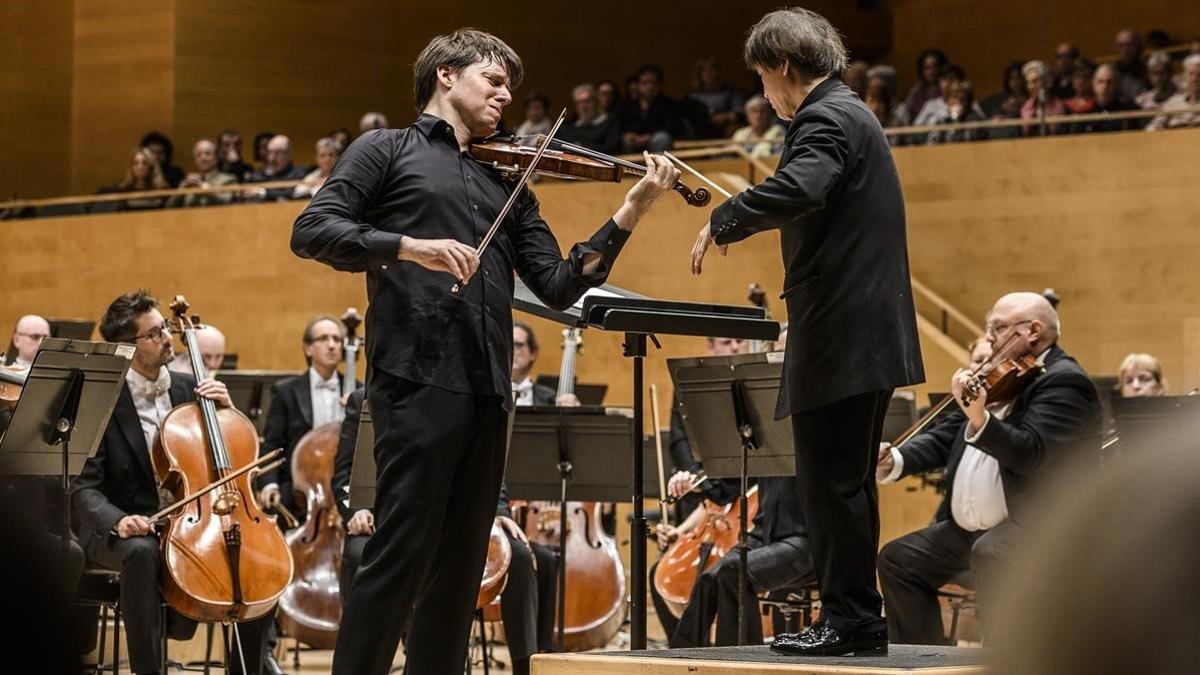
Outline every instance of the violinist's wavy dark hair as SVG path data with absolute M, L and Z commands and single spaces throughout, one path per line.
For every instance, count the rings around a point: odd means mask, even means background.
M 509 89 L 517 89 L 523 78 L 523 65 L 519 56 L 501 39 L 486 32 L 470 28 L 462 28 L 451 33 L 433 38 L 420 53 L 413 66 L 414 78 L 414 91 L 417 110 L 423 110 L 432 98 L 436 86 L 437 68 L 445 66 L 457 71 L 476 63 L 493 62 L 502 66 L 509 76 Z
M 109 342 L 132 341 L 136 334 L 136 318 L 158 307 L 158 301 L 144 288 L 119 296 L 111 303 L 100 320 L 99 330 L 102 337 Z
M 775 69 L 786 63 L 811 77 L 838 76 L 847 66 L 847 53 L 840 35 L 830 22 L 817 13 L 801 8 L 779 9 L 766 15 L 748 33 L 743 52 L 743 58 L 749 68 Z

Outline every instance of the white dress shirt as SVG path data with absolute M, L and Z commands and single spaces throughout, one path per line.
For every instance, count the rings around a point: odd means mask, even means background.
M 534 381 L 528 376 L 519 383 L 513 383 L 512 386 L 515 397 L 515 405 L 520 406 L 530 406 L 534 404 L 533 395 Z
M 131 368 L 126 372 L 126 382 L 134 402 L 145 439 L 148 452 L 152 450 L 162 421 L 173 407 L 169 395 L 171 380 L 169 370 L 163 365 L 156 380 L 149 380 Z
M 313 415 L 313 429 L 334 422 L 341 422 L 344 416 L 344 410 L 341 405 L 340 394 L 340 386 L 336 371 L 327 379 L 322 379 L 315 369 L 310 367 L 308 371 Z

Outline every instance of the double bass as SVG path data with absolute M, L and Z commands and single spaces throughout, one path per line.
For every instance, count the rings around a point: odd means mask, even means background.
M 295 576 L 280 600 L 279 624 L 287 634 L 314 648 L 333 649 L 342 612 L 339 580 L 345 531 L 331 485 L 341 426 L 341 422 L 332 422 L 310 430 L 297 443 L 291 461 L 293 488 L 304 495 L 308 517 L 304 524 L 287 535 L 288 545 L 296 562 Z M 344 369 L 342 395 L 347 398 L 356 388 L 356 363 L 361 341 L 357 334 L 361 320 L 355 308 L 349 308 L 341 318 L 347 332 L 343 342 Z
M 272 612 L 292 577 L 293 557 L 273 517 L 263 513 L 254 497 L 253 472 L 244 469 L 259 462 L 257 430 L 244 414 L 231 408 L 218 408 L 213 401 L 204 398 L 175 407 L 164 419 L 150 456 L 161 487 L 186 506 L 171 511 L 161 536 L 162 562 L 160 589 L 167 602 L 182 615 L 201 622 L 237 622 L 259 618 Z M 203 380 L 207 375 L 196 336 L 198 320 L 187 317 L 188 303 L 178 295 L 170 305 L 182 334 L 196 379 Z
M 625 616 L 627 591 L 624 569 L 614 540 L 604 531 L 601 521 L 601 503 L 567 501 L 566 534 L 559 532 L 561 502 L 534 501 L 522 508 L 523 528 L 529 540 L 551 548 L 565 547 L 565 564 L 560 570 L 559 588 L 566 590 L 555 625 L 561 636 L 558 650 L 573 652 L 599 648 L 608 644 L 619 630 Z M 558 397 L 574 393 L 574 378 L 576 357 L 582 342 L 579 329 L 564 329 L 563 334 L 563 356 L 557 392 Z

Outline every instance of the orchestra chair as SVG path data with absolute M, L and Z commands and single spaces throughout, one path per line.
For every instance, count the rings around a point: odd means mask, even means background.
M 763 616 L 771 615 L 775 634 L 800 632 L 812 624 L 814 611 L 819 605 L 819 585 L 815 582 L 777 589 L 769 592 L 758 600 Z
M 975 610 L 977 606 L 973 575 L 967 570 L 958 574 L 938 590 L 937 594 L 939 598 L 945 600 L 950 609 L 951 619 L 947 638 L 951 647 L 957 644 L 960 613 L 964 610 Z

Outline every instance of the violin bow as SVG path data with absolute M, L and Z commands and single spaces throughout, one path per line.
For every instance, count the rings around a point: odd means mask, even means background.
M 512 191 L 507 201 L 494 220 L 489 230 L 476 249 L 476 256 L 480 258 L 497 232 L 503 220 L 511 209 L 522 189 L 526 184 L 560 127 L 564 121 L 566 111 L 564 107 L 549 133 L 544 137 L 533 158 Z M 457 294 L 467 283 L 466 279 L 452 286 L 451 292 Z
M 665 156 L 718 192 L 723 195 L 726 199 L 730 199 L 733 195 L 728 191 L 710 179 L 705 175 L 692 167 L 668 151 L 663 151 Z

